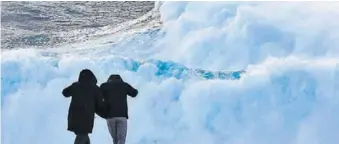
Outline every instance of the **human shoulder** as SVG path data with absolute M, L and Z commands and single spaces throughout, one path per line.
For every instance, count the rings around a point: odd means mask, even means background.
M 130 84 L 126 82 L 121 82 L 124 84 L 122 85 L 129 86 L 130 86 Z
M 75 87 L 79 85 L 81 83 L 77 82 L 74 82 L 70 85 L 73 87 Z
M 101 88 L 103 88 L 107 86 L 108 84 L 109 83 L 105 82 L 101 84 L 100 87 Z

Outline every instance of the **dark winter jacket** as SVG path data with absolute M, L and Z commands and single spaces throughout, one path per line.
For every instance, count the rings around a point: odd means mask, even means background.
M 104 98 L 104 100 L 108 107 L 107 116 L 107 118 L 119 117 L 123 117 L 128 118 L 128 114 L 127 95 L 128 95 L 132 97 L 136 97 L 138 93 L 138 91 L 129 84 L 123 81 L 119 75 L 111 75 L 106 83 L 101 84 L 100 88 Z
M 97 80 L 93 73 L 90 70 L 86 69 L 81 71 L 79 77 L 78 81 L 67 87 L 61 93 L 66 97 L 72 97 L 69 109 L 68 116 L 68 130 L 77 133 L 92 133 L 94 122 L 95 111 L 96 107 L 100 107 L 102 103 L 102 97 L 100 89 L 96 84 Z

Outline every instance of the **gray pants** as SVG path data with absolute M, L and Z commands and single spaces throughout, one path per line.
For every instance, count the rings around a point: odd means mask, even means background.
M 111 135 L 113 139 L 113 143 L 116 144 L 125 144 L 126 137 L 127 131 L 127 118 L 123 117 L 113 117 L 115 118 L 107 119 L 108 128 Z

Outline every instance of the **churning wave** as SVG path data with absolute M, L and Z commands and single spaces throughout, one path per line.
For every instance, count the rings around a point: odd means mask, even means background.
M 100 83 L 104 82 L 111 73 L 118 73 L 141 92 L 136 99 L 129 99 L 130 114 L 127 144 L 185 144 L 189 143 L 202 144 L 244 144 L 336 144 L 339 140 L 339 115 L 336 114 L 339 109 L 339 64 L 338 22 L 335 18 L 339 15 L 338 2 L 259 2 L 248 3 L 214 2 L 165 2 L 159 8 L 162 28 L 152 28 L 146 24 L 146 30 L 123 31 L 98 43 L 88 43 L 72 48 L 47 50 L 29 49 L 9 50 L 1 53 L 2 132 L 2 142 L 9 144 L 30 143 L 34 144 L 57 143 L 73 143 L 73 134 L 66 131 L 66 120 L 69 101 L 61 95 L 61 90 L 76 79 L 80 70 L 89 67 L 96 75 Z M 93 143 L 110 143 L 111 139 L 104 120 L 96 118 L 94 130 L 91 139 Z

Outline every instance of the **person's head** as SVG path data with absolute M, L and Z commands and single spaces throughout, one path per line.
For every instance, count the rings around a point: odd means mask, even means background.
M 115 74 L 111 74 L 113 75 L 110 75 L 107 81 L 110 82 L 123 82 L 123 81 L 120 75 Z
M 97 84 L 97 79 L 91 70 L 87 69 L 84 69 L 80 72 L 78 81 L 81 83 L 88 83 Z

